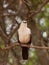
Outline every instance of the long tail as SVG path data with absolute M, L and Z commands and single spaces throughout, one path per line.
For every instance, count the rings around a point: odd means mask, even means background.
M 25 60 L 29 59 L 28 58 L 28 49 L 30 49 L 26 47 L 22 47 L 22 58 Z

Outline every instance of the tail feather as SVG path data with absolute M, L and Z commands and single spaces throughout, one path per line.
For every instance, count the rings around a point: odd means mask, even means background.
M 25 60 L 29 59 L 28 58 L 28 49 L 30 49 L 26 47 L 22 47 L 22 58 Z

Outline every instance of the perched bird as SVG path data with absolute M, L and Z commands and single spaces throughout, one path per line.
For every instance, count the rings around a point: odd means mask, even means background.
M 19 36 L 18 40 L 19 38 L 19 43 L 24 44 L 28 44 L 26 45 L 31 44 L 31 31 L 27 26 L 27 21 L 24 21 L 24 19 L 20 25 L 19 29 L 18 30 L 18 38 Z M 29 59 L 28 58 L 28 49 L 30 48 L 26 47 L 22 47 L 22 58 L 25 60 Z

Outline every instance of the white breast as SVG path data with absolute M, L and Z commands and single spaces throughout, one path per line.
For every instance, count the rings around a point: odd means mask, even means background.
M 31 32 L 29 28 L 27 28 L 24 30 L 19 29 L 18 33 L 19 35 L 19 41 L 22 43 L 28 43 L 30 40 L 30 36 Z

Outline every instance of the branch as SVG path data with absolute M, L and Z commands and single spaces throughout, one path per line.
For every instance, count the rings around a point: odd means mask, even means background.
M 4 41 L 7 41 L 8 38 L 0 26 L 0 35 Z
M 26 47 L 31 48 L 40 49 L 44 49 L 48 50 L 49 48 L 49 47 L 41 46 L 37 46 L 31 45 L 21 44 L 17 42 L 13 43 L 11 43 L 13 44 L 9 46 L 2 49 L 1 47 L 0 50 L 0 51 L 4 51 L 9 50 L 15 47 L 16 46 Z
M 9 33 L 8 39 L 10 40 L 13 35 L 17 30 L 19 28 L 18 25 L 15 29 L 11 30 L 10 35 Z
M 44 6 L 49 2 L 49 0 L 45 0 L 37 9 L 37 10 L 33 12 L 28 16 L 30 17 L 35 15 L 39 13 Z M 1 14 L 0 16 L 4 16 L 2 17 L 7 16 L 15 16 L 19 13 L 17 12 L 14 14 L 4 14 L 6 15 L 2 14 L 4 15 Z M 24 2 L 28 8 L 29 9 L 30 9 L 28 4 L 24 1 Z M 20 6 L 20 9 L 18 11 L 22 8 Z M 21 2 L 20 5 L 22 5 Z
M 40 13 L 41 9 L 49 2 L 49 0 L 45 0 L 37 9 L 37 10 L 30 14 L 29 17 L 31 17 L 32 15 L 32 17 L 37 14 Z
M 27 1 L 25 0 L 23 0 L 25 5 L 26 5 L 29 11 L 30 11 L 30 7 Z

